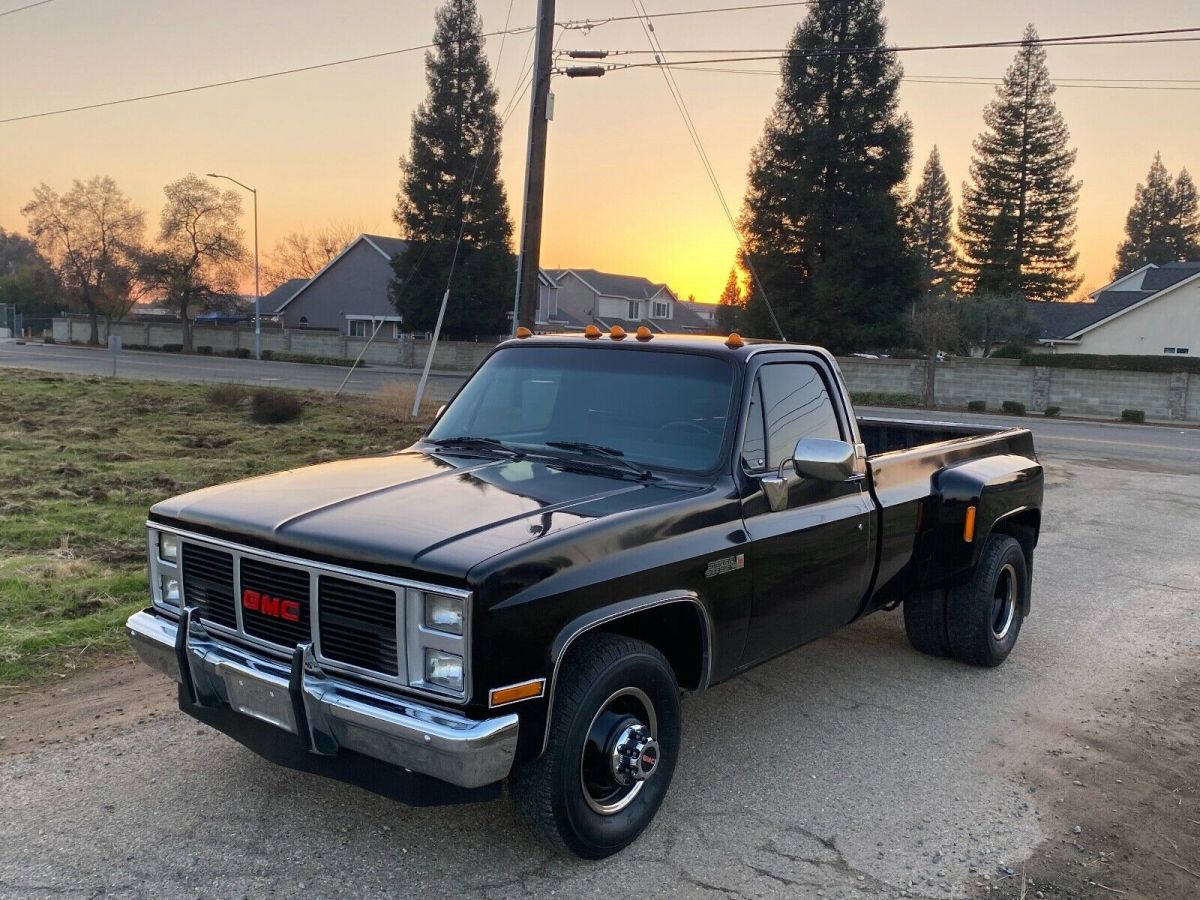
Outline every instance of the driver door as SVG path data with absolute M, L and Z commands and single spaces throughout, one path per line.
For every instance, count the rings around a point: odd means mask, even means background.
M 753 548 L 753 602 L 744 662 L 762 660 L 832 632 L 854 618 L 866 590 L 871 569 L 872 504 L 861 473 L 844 481 L 830 482 L 796 476 L 789 463 L 783 466 L 788 479 L 786 507 L 773 512 L 760 479 L 779 472 L 781 463 L 790 460 L 797 442 L 806 436 L 854 442 L 847 423 L 839 417 L 821 369 L 808 361 L 766 362 L 757 369 L 740 462 L 752 485 L 743 502 L 743 521 Z

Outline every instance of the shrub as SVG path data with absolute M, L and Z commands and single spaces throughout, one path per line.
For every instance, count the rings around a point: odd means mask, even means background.
M 231 408 L 240 405 L 247 393 L 246 389 L 240 385 L 229 383 L 224 383 L 210 386 L 206 393 L 207 401 L 216 406 Z
M 972 400 L 967 402 L 967 411 L 976 412 L 982 412 L 986 411 L 987 405 L 985 400 Z
M 1028 354 L 1028 350 L 1022 345 L 1018 344 L 1004 344 L 996 349 L 990 354 L 990 358 L 1010 359 L 1021 360 Z
M 343 367 L 351 367 L 356 361 L 352 358 L 348 358 L 310 355 L 280 351 L 273 351 L 271 358 L 276 361 L 293 362 L 317 365 L 325 365 Z M 356 367 L 360 369 L 369 367 L 364 363 L 360 361 Z
M 275 351 L 267 349 L 261 349 L 261 358 L 264 360 L 271 360 L 275 358 Z
M 241 359 L 247 359 L 251 357 L 251 352 L 249 348 L 238 347 L 233 352 L 234 357 Z
M 914 394 L 902 393 L 865 391 L 867 392 L 853 392 L 851 396 L 853 403 L 857 406 L 872 406 L 910 408 L 920 407 L 920 398 Z
M 1022 360 L 1022 365 L 1101 370 L 1145 371 L 1150 372 L 1189 372 L 1193 374 L 1200 374 L 1200 356 L 1164 356 L 1077 354 L 1045 354 L 1039 353 L 1026 355 Z
M 301 401 L 293 394 L 277 390 L 260 390 L 251 395 L 250 406 L 251 419 L 258 424 L 278 424 L 293 421 L 301 415 L 302 409 Z
M 1044 415 L 1045 417 L 1056 418 L 1060 416 L 1061 412 L 1061 407 L 1057 405 L 1050 405 L 1045 408 Z
M 1007 414 L 1022 416 L 1026 415 L 1026 405 L 1020 402 L 1007 400 L 1002 402 L 1002 411 Z
M 163 352 L 174 353 L 181 353 L 183 350 L 183 345 L 171 343 L 169 344 L 163 344 L 161 348 Z
M 52 335 L 48 335 L 43 338 L 43 343 L 48 344 L 56 344 L 56 340 Z
M 213 355 L 213 350 L 212 346 L 206 345 L 196 347 L 196 353 L 203 355 Z
M 1121 421 L 1126 422 L 1141 424 L 1145 422 L 1145 411 L 1138 409 L 1123 409 L 1120 416 Z

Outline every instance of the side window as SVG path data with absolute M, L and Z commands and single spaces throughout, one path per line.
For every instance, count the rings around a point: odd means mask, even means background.
M 806 437 L 842 439 L 833 404 L 818 370 L 813 366 L 801 363 L 779 363 L 762 366 L 759 373 L 766 433 L 767 467 L 776 469 L 783 460 L 790 457 L 798 441 Z
M 755 473 L 766 470 L 765 440 L 760 382 L 756 379 L 751 395 L 745 436 L 742 451 L 743 465 L 748 472 Z

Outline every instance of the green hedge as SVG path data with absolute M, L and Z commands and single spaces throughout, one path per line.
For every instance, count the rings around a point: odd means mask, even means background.
M 857 406 L 871 406 L 909 408 L 915 408 L 921 405 L 920 398 L 915 395 L 907 393 L 875 392 L 852 392 L 851 397 L 853 403 Z
M 1100 370 L 1113 370 L 1155 372 L 1187 372 L 1200 375 L 1200 357 L 1078 354 L 1052 354 L 1039 353 L 1025 355 L 1020 362 L 1024 366 L 1040 366 Z

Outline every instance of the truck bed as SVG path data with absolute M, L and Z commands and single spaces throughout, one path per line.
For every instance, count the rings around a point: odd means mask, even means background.
M 859 416 L 857 420 L 861 437 L 870 456 L 902 450 L 908 450 L 927 445 L 948 441 L 994 434 L 1009 430 L 1003 427 L 976 425 L 936 421 L 889 419 Z

